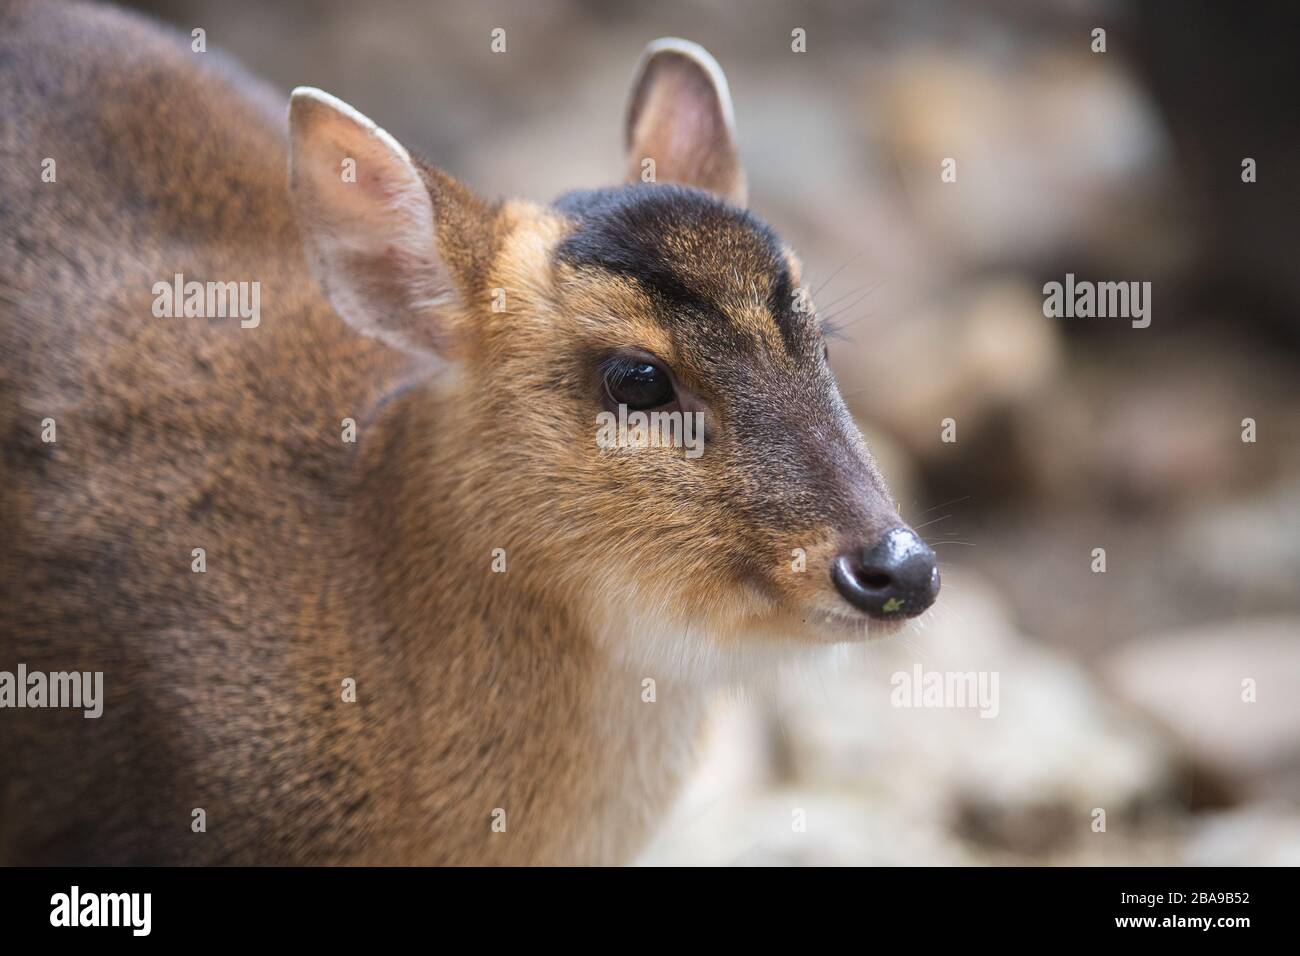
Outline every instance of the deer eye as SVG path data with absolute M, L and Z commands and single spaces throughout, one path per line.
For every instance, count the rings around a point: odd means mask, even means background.
M 637 358 L 620 358 L 607 363 L 604 369 L 604 385 L 608 396 L 614 404 L 625 405 L 631 410 L 645 410 L 665 405 L 672 401 L 674 394 L 672 382 L 666 370 L 652 362 Z

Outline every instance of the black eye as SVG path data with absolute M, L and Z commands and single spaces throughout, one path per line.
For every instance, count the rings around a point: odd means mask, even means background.
M 604 381 L 607 394 L 613 403 L 627 406 L 629 410 L 640 410 L 656 408 L 673 400 L 674 390 L 666 371 L 653 363 L 638 359 L 618 359 L 606 365 L 604 373 Z

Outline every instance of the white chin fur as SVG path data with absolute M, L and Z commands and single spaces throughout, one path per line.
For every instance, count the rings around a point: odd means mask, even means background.
M 774 678 L 788 663 L 821 654 L 836 645 L 835 628 L 809 623 L 815 634 L 778 633 L 759 629 L 729 635 L 711 634 L 707 625 L 685 619 L 673 601 L 657 598 L 650 589 L 637 584 L 632 576 L 610 577 L 589 592 L 596 602 L 591 620 L 598 639 L 615 662 L 641 676 L 681 681 L 702 687 L 751 686 Z

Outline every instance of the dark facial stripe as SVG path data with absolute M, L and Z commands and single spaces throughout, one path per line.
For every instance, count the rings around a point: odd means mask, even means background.
M 726 299 L 734 299 L 750 282 L 768 290 L 767 300 L 788 350 L 796 343 L 798 323 L 791 306 L 791 282 L 779 242 L 772 230 L 751 216 L 702 191 L 671 185 L 637 185 L 567 194 L 555 204 L 558 210 L 579 221 L 576 229 L 558 246 L 556 260 L 578 268 L 598 268 L 636 281 L 647 293 L 665 305 L 661 318 L 672 326 L 680 321 L 709 322 L 713 333 L 739 347 L 755 348 L 754 335 L 732 323 L 726 312 Z
M 787 352 L 793 356 L 799 356 L 807 346 L 808 337 L 807 320 L 800 321 L 800 317 L 795 314 L 793 300 L 794 288 L 787 268 L 783 264 L 772 285 L 768 301 L 768 308 L 778 328 Z

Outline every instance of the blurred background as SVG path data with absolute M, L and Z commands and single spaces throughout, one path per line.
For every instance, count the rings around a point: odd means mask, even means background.
M 844 391 L 908 518 L 937 546 L 945 581 L 940 606 L 899 639 L 846 650 L 786 674 L 773 687 L 719 700 L 696 778 L 642 862 L 743 864 L 1300 863 L 1300 271 L 1297 267 L 1298 59 L 1296 5 L 1090 2 L 724 2 L 713 0 L 495 2 L 181 0 L 132 4 L 188 32 L 195 27 L 282 91 L 313 84 L 340 96 L 483 194 L 546 199 L 618 178 L 626 87 L 644 44 L 666 34 L 697 40 L 715 55 L 729 77 L 754 209 L 800 251 L 819 307 L 842 329 L 830 352 Z M 1044 318 L 1044 282 L 1078 279 L 1151 282 L 1150 328 L 1114 318 Z M 998 674 L 997 717 L 969 708 L 892 707 L 893 674 L 926 671 Z M 492 29 L 505 29 L 506 53 L 490 51 Z M 957 182 L 940 181 L 944 159 L 956 159 Z M 1255 160 L 1257 182 L 1242 182 L 1244 159 Z M 1255 420 L 1256 441 L 1242 441 L 1245 418 Z M 953 419 L 956 441 L 942 441 L 943 420 Z

